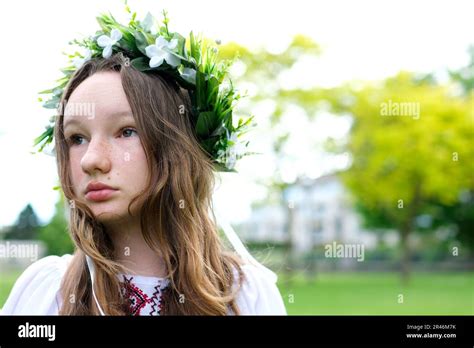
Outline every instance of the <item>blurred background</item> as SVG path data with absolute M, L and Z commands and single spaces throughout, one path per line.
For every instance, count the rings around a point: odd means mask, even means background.
M 171 29 L 186 35 L 191 29 L 221 43 L 218 49 L 222 58 L 238 57 L 230 72 L 236 86 L 244 95 L 236 111 L 240 116 L 253 115 L 258 126 L 247 134 L 251 151 L 261 153 L 243 158 L 237 165 L 238 174 L 220 174 L 214 200 L 255 257 L 279 274 L 278 285 L 289 314 L 474 314 L 474 39 L 472 35 L 473 2 L 383 1 L 235 1 L 128 1 L 141 19 L 149 11 L 159 18 L 162 9 L 168 9 Z M 0 25 L 4 34 L 0 64 L 1 114 L 0 149 L 3 162 L 0 178 L 0 308 L 21 272 L 37 258 L 74 252 L 67 230 L 67 211 L 61 192 L 53 189 L 58 183 L 54 157 L 43 153 L 33 154 L 32 140 L 41 133 L 51 115 L 37 101 L 38 92 L 51 86 L 68 59 L 62 54 L 69 40 L 96 32 L 95 18 L 98 13 L 110 11 L 115 17 L 126 19 L 123 1 L 38 2 L 20 0 L 3 4 L 5 16 Z

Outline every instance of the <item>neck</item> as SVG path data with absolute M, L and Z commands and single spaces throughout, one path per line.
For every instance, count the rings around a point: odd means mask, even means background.
M 109 224 L 106 225 L 107 230 L 113 242 L 115 251 L 115 261 L 126 267 L 128 271 L 132 274 L 144 276 L 166 277 L 166 267 L 163 258 L 147 244 L 143 237 L 139 221 L 134 220 L 132 221 L 120 221 L 119 223 Z

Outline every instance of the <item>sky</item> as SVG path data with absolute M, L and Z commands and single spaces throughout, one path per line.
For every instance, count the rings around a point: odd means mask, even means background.
M 332 87 L 349 80 L 377 80 L 393 75 L 401 70 L 437 73 L 442 79 L 446 69 L 455 69 L 467 63 L 466 47 L 474 43 L 472 17 L 474 2 L 470 1 L 274 1 L 256 0 L 226 1 L 149 1 L 128 1 L 142 19 L 148 10 L 160 18 L 161 9 L 168 9 L 171 30 L 186 34 L 191 30 L 226 43 L 233 41 L 251 48 L 263 46 L 275 53 L 283 51 L 295 34 L 304 34 L 313 38 L 323 49 L 323 55 L 316 60 L 302 60 L 284 78 L 289 87 Z M 32 154 L 32 140 L 42 132 L 51 114 L 39 105 L 37 92 L 54 86 L 54 80 L 62 76 L 58 70 L 67 63 L 63 53 L 69 40 L 94 33 L 99 28 L 94 18 L 98 13 L 110 11 L 116 18 L 126 19 L 123 2 L 116 0 L 98 1 L 17 0 L 2 3 L 0 71 L 0 153 L 2 160 L 0 175 L 0 227 L 12 224 L 26 204 L 31 203 L 43 224 L 52 217 L 59 193 L 51 189 L 58 184 L 54 157 L 44 154 Z M 265 152 L 257 159 L 242 159 L 238 169 L 240 174 L 223 174 L 216 190 L 215 199 L 220 209 L 228 220 L 235 223 L 249 217 L 251 201 L 264 197 L 265 189 L 255 183 L 256 178 L 272 175 L 275 159 L 265 155 L 270 141 L 255 141 L 261 147 L 254 150 Z M 344 160 L 335 163 L 308 149 L 306 143 L 312 139 L 347 130 L 347 121 L 331 119 L 330 115 L 324 115 L 322 119 L 309 124 L 296 108 L 293 115 L 300 122 L 290 122 L 284 118 L 281 127 L 290 127 L 292 134 L 299 134 L 289 144 L 289 151 L 293 153 L 283 174 L 290 182 L 300 171 L 316 177 L 332 166 L 337 168 Z M 252 111 L 262 118 L 267 117 L 272 108 L 263 105 Z M 265 140 L 265 131 L 255 133 Z

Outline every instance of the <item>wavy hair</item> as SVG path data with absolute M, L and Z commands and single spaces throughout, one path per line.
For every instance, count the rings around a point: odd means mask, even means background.
M 164 292 L 162 314 L 169 315 L 226 315 L 230 309 L 235 314 L 240 314 L 236 302 L 236 295 L 242 284 L 243 274 L 241 267 L 242 261 L 235 253 L 226 250 L 220 238 L 212 207 L 212 193 L 214 185 L 214 173 L 211 161 L 197 140 L 190 114 L 191 107 L 189 93 L 183 89 L 171 78 L 157 72 L 140 72 L 129 65 L 120 53 L 106 59 L 92 59 L 76 71 L 65 90 L 61 102 L 63 106 L 80 83 L 97 72 L 114 71 L 120 73 L 123 88 L 130 105 L 147 161 L 150 174 L 146 189 L 131 201 L 127 209 L 138 199 L 142 200 L 140 220 L 142 234 L 149 247 L 164 259 L 170 284 Z M 86 204 L 75 196 L 71 181 L 69 162 L 69 147 L 64 135 L 63 126 L 64 113 L 59 111 L 55 124 L 55 152 L 61 186 L 67 200 L 75 205 L 70 209 L 69 230 L 76 247 L 72 260 L 61 284 L 62 305 L 59 313 L 65 315 L 98 315 L 99 311 L 92 295 L 92 287 L 85 256 L 91 256 L 96 266 L 95 293 L 102 309 L 109 315 L 130 315 L 129 307 L 120 290 L 120 282 L 118 274 L 125 270 L 114 258 L 114 246 L 105 226 L 97 220 Z M 185 208 L 179 206 L 183 201 Z

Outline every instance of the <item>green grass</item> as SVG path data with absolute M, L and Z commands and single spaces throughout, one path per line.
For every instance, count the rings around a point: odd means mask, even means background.
M 474 315 L 474 273 L 459 273 L 414 273 L 408 286 L 401 286 L 398 273 L 348 273 L 318 274 L 314 280 L 309 280 L 301 276 L 296 276 L 291 283 L 286 282 L 285 276 L 280 276 L 278 285 L 286 306 L 288 314 L 313 315 Z M 15 281 L 21 272 L 17 271 L 1 272 L 0 281 L 0 308 L 2 307 Z M 403 303 L 398 303 L 400 293 L 403 295 Z
M 283 276 L 279 280 L 279 288 L 284 300 L 288 314 L 313 315 L 474 315 L 474 273 L 413 273 L 410 283 L 406 286 L 401 286 L 398 273 L 347 273 L 319 274 L 313 282 L 300 276 L 295 278 L 292 283 L 288 284 Z M 400 293 L 403 295 L 403 303 L 398 302 Z
M 16 280 L 20 275 L 22 272 L 21 270 L 11 271 L 7 271 L 1 270 L 0 273 L 0 308 L 2 308 Z

